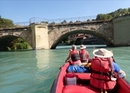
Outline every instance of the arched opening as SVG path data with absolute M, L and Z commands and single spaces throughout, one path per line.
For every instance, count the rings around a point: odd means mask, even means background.
M 103 42 L 105 42 L 103 43 L 107 46 L 113 46 L 113 44 L 109 39 L 105 37 L 101 34 L 95 31 L 83 30 L 74 30 L 76 31 L 71 31 L 67 33 L 66 33 L 61 36 L 52 44 L 51 49 L 55 49 L 58 44 L 63 40 L 65 39 L 63 38 L 67 38 L 65 37 L 75 34 L 80 34 L 81 33 L 90 35 L 94 37 L 95 38 L 97 38 Z
M 20 47 L 23 47 L 24 49 L 28 49 L 26 48 L 31 46 L 25 41 L 21 38 L 16 36 L 8 35 L 6 36 L 0 37 L 0 51 L 5 51 L 14 50 L 23 49 Z M 13 49 L 14 45 L 15 43 L 16 49 Z M 18 48 L 18 46 L 19 46 L 19 47 Z

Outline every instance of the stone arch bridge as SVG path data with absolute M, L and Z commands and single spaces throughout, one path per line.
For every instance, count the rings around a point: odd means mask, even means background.
M 99 21 L 83 22 L 67 23 L 59 24 L 55 24 L 37 23 L 30 24 L 29 26 L 23 27 L 3 29 L 0 29 L 0 48 L 3 48 L 9 46 L 10 42 L 15 39 L 19 37 L 23 38 L 26 41 L 30 44 L 33 49 L 55 49 L 59 42 L 69 35 L 75 34 L 78 33 L 83 33 L 90 34 L 97 37 L 103 41 L 108 46 L 129 46 L 130 44 L 130 36 L 129 38 L 130 30 L 130 16 L 124 16 L 117 18 L 110 21 Z
M 113 41 L 113 26 L 111 21 L 97 21 L 93 22 L 86 22 L 88 23 L 84 22 L 80 23 L 69 24 L 55 25 L 56 26 L 50 25 L 48 30 L 49 32 L 48 31 L 49 35 L 49 43 L 51 46 L 51 48 L 55 48 L 61 40 L 63 40 L 66 36 L 78 33 L 81 33 L 90 34 L 99 38 L 104 41 L 104 43 L 108 46 L 114 46 Z

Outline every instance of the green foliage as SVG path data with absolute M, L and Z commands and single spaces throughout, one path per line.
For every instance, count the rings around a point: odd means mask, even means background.
M 13 27 L 14 25 L 12 20 L 3 18 L 0 17 L 0 28 L 4 28 Z
M 130 14 L 130 8 L 126 9 L 121 9 L 121 8 L 113 12 L 105 14 L 98 14 L 96 18 L 96 20 L 107 20 L 105 21 L 109 20 L 112 20 L 114 18 L 125 15 Z
M 48 24 L 48 22 L 47 21 L 43 21 L 40 23 L 44 23 Z
M 62 23 L 61 21 L 61 24 L 66 24 L 67 22 L 65 19 Z
M 90 19 L 87 19 L 87 22 L 90 22 Z
M 71 41 L 69 40 L 68 39 L 65 43 L 67 44 L 65 45 L 69 45 Z
M 53 25 L 55 25 L 55 22 L 50 23 Z
M 73 23 L 71 20 L 69 23 Z
M 15 39 L 17 40 L 12 41 L 9 47 L 7 47 L 9 51 L 13 50 L 26 49 L 30 49 L 31 48 L 29 44 L 22 39 L 20 38 Z
M 92 19 L 92 21 L 95 21 L 95 19 Z
M 111 20 L 113 17 L 111 15 L 105 14 L 98 14 L 96 20 Z
M 130 8 L 128 8 L 128 13 L 130 13 Z

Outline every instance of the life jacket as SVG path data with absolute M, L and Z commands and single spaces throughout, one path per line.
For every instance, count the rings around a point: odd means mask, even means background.
M 73 50 L 70 52 L 71 56 L 71 60 L 74 61 L 80 60 L 80 58 L 78 50 Z
M 80 59 L 83 63 L 83 61 L 87 61 L 89 59 L 88 52 L 86 50 L 82 49 L 79 51 L 80 57 Z
M 90 80 L 90 84 L 95 87 L 97 88 L 104 89 L 113 89 L 116 84 L 116 81 L 112 80 L 111 81 L 112 73 L 112 68 L 113 70 L 112 65 L 110 62 L 110 59 L 106 58 L 93 58 L 91 61 L 91 67 L 92 71 Z

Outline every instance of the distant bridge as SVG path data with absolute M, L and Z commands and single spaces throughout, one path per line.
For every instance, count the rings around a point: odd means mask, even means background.
M 61 23 L 54 23 L 38 22 L 30 23 L 29 26 L 20 27 L 7 29 L 0 29 L 0 46 L 3 47 L 8 46 L 10 41 L 18 37 L 21 37 L 31 45 L 33 49 L 55 49 L 59 42 L 61 41 L 68 36 L 74 34 L 81 33 L 90 34 L 102 40 L 108 46 L 129 46 L 130 44 L 130 36 L 129 38 L 130 30 L 130 25 L 129 27 L 130 21 L 130 16 L 128 15 L 129 16 L 124 16 L 114 19 L 110 21 L 84 21 L 68 22 L 64 21 Z M 9 38 L 6 40 L 10 40 L 8 42 L 4 41 L 6 37 L 7 38 Z

